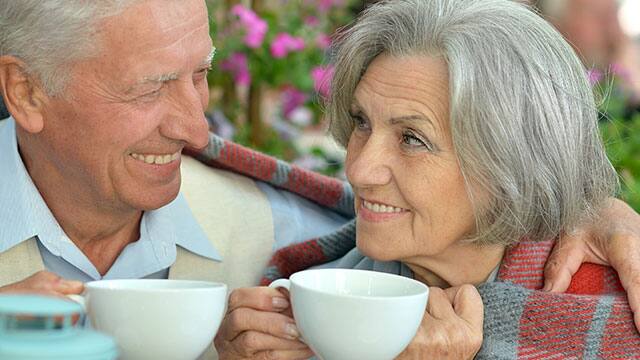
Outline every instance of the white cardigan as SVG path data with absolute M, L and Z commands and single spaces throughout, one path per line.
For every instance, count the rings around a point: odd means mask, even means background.
M 216 281 L 226 283 L 230 290 L 237 288 L 257 285 L 271 255 L 274 242 L 274 232 L 271 208 L 265 194 L 259 190 L 253 180 L 233 173 L 209 167 L 192 158 L 182 157 L 182 183 L 181 190 L 185 196 L 192 212 L 213 245 L 221 255 L 223 260 L 219 262 L 205 258 L 178 247 L 176 262 L 170 267 L 169 278 Z M 35 238 L 31 238 L 0 254 L 0 286 L 21 280 L 45 268 Z M 202 359 L 218 359 L 213 345 L 202 357 Z

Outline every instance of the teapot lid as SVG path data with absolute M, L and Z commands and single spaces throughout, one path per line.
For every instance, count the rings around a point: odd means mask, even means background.
M 31 295 L 16 295 L 10 294 L 0 296 L 0 315 L 13 315 L 50 316 L 63 316 L 83 313 L 83 309 L 81 305 L 72 301 L 65 301 L 51 297 Z
M 30 360 L 43 359 L 63 359 L 112 360 L 118 357 L 117 347 L 113 339 L 100 333 L 74 325 L 72 319 L 73 315 L 81 315 L 83 311 L 82 306 L 76 303 L 51 297 L 28 295 L 0 295 L 0 359 Z

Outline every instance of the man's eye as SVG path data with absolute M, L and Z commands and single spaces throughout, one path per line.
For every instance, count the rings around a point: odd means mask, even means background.
M 205 76 L 207 75 L 210 70 L 211 72 L 211 68 L 204 68 L 200 70 L 195 74 L 199 75 L 203 75 Z
M 162 90 L 162 88 L 158 88 L 158 89 L 145 93 L 139 96 L 134 100 L 142 102 L 147 102 L 152 101 L 158 98 Z

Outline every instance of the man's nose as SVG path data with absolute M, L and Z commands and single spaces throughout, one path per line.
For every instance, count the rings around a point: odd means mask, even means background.
M 164 120 L 161 129 L 162 134 L 171 139 L 181 141 L 185 143 L 187 147 L 198 149 L 204 148 L 208 143 L 208 124 L 204 114 L 205 101 L 208 99 L 208 93 L 202 94 L 191 84 L 186 84 L 182 83 L 171 99 L 171 108 L 169 116 Z

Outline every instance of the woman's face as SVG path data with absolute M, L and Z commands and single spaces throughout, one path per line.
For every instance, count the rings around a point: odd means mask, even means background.
M 475 226 L 472 205 L 467 195 L 463 178 L 453 146 L 449 123 L 449 87 L 447 65 L 441 57 L 415 56 L 397 58 L 382 54 L 373 61 L 357 86 L 351 112 L 355 127 L 348 144 L 346 164 L 347 176 L 355 191 L 355 206 L 357 214 L 357 246 L 366 255 L 377 260 L 398 260 L 410 263 L 412 259 L 438 258 L 454 252 L 459 240 L 474 232 Z

